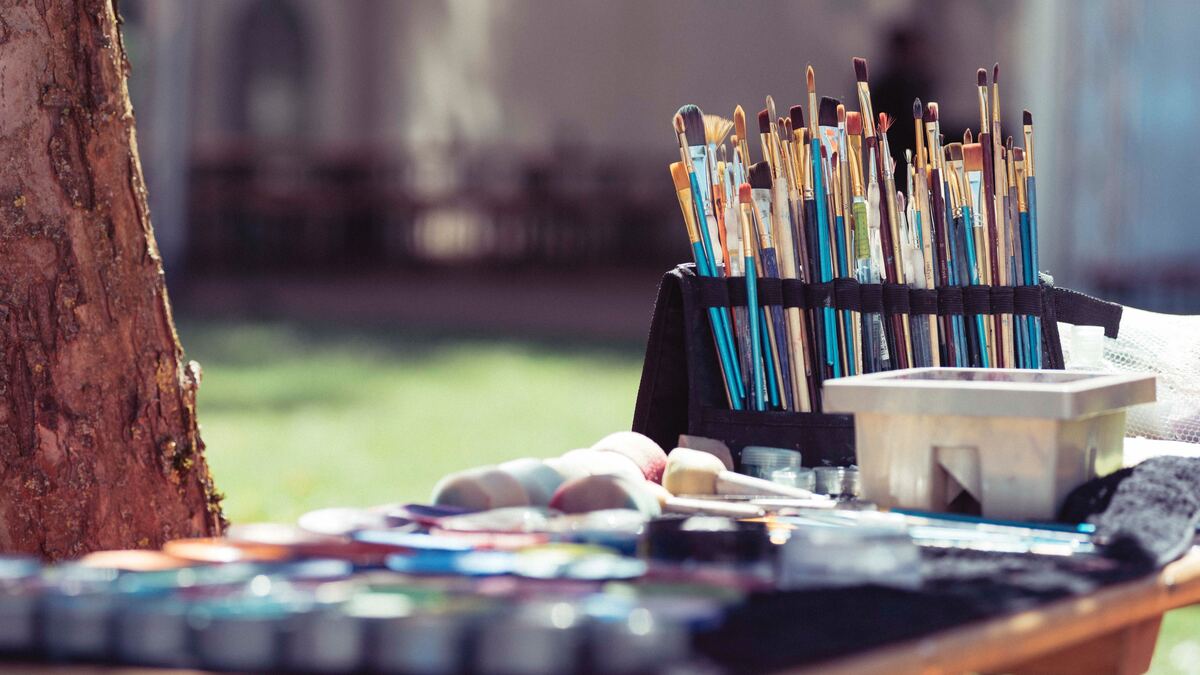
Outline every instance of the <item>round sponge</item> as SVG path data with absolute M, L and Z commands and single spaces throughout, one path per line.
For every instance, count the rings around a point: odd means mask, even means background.
M 633 431 L 623 431 L 610 434 L 593 444 L 592 449 L 618 453 L 625 456 L 634 461 L 637 465 L 646 479 L 655 482 L 661 482 L 662 476 L 666 466 L 667 455 L 661 447 L 647 436 Z
M 522 458 L 501 463 L 497 468 L 513 477 L 520 483 L 527 493 L 530 504 L 536 506 L 546 506 L 555 492 L 565 479 L 562 473 L 542 460 L 531 458 Z
M 525 506 L 530 504 L 529 495 L 519 480 L 506 472 L 494 467 L 487 466 L 451 474 L 442 478 L 434 488 L 432 499 L 435 505 L 454 506 L 472 510 L 483 510 L 511 506 Z
M 623 476 L 609 475 L 595 475 L 568 481 L 561 486 L 550 501 L 550 507 L 568 513 L 580 513 L 608 509 L 634 509 L 650 518 L 662 514 L 658 497 L 647 489 L 646 484 L 641 478 L 631 479 Z

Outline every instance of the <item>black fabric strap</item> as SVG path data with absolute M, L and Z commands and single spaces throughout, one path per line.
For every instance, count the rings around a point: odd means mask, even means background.
M 1041 289 L 1036 286 L 1020 286 L 1013 289 L 1013 313 L 1034 316 L 1040 316 L 1043 312 L 1043 306 Z
M 965 313 L 970 315 L 985 314 L 990 314 L 992 311 L 992 295 L 990 286 L 975 285 L 965 287 L 963 294 L 963 305 Z
M 910 304 L 910 313 L 916 315 L 933 315 L 938 313 L 938 291 L 935 289 L 911 289 L 909 292 Z
M 903 285 L 891 283 L 887 283 L 883 285 L 883 298 L 884 312 L 888 314 L 904 314 L 909 313 L 910 309 L 909 302 L 909 289 Z
M 938 290 L 938 315 L 959 315 L 963 314 L 964 309 L 962 288 L 957 287 L 944 287 Z
M 818 284 L 809 284 L 807 288 L 807 306 L 812 307 L 825 307 L 834 305 L 834 286 L 833 282 L 825 282 Z
M 1009 314 L 1013 313 L 1014 307 L 1014 288 L 1005 286 L 990 286 L 991 314 Z
M 1114 338 L 1118 336 L 1123 307 L 1118 304 L 1105 301 L 1068 289 L 1053 287 L 1053 301 L 1059 321 L 1078 325 L 1099 326 L 1104 328 L 1106 338 Z
M 864 313 L 880 313 L 884 310 L 883 299 L 883 286 L 880 284 L 860 284 L 860 296 L 861 300 L 860 311 Z

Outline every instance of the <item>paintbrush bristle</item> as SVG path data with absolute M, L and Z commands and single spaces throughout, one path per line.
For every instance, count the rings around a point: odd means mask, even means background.
M 674 185 L 677 192 L 686 189 L 690 189 L 690 178 L 687 169 L 682 162 L 674 162 L 670 164 L 670 169 Z
M 868 81 L 868 71 L 866 59 L 859 57 L 853 57 L 853 65 L 857 82 L 864 83 Z
M 770 134 L 770 119 L 768 109 L 762 109 L 757 116 L 758 126 L 761 134 Z
M 999 75 L 1000 69 L 1000 63 L 996 62 L 993 68 L 993 72 L 992 81 L 993 85 L 998 84 Z
M 938 122 L 939 118 L 939 108 L 937 102 L 930 102 L 927 107 L 929 117 L 925 120 L 931 122 Z
M 836 127 L 838 122 L 837 112 L 837 108 L 840 103 L 838 100 L 831 97 L 825 96 L 821 97 L 818 109 L 818 126 Z
M 879 113 L 878 129 L 879 133 L 884 133 L 885 135 L 894 122 L 894 119 L 886 113 Z
M 964 165 L 965 171 L 982 171 L 983 167 L 983 151 L 981 143 L 964 143 L 962 147 Z
M 923 119 L 924 107 L 920 99 L 916 98 L 913 103 L 912 112 L 913 110 L 913 118 L 916 120 Z
M 952 161 L 960 162 L 963 161 L 963 145 L 960 143 L 953 143 L 948 145 L 949 156 Z
M 742 204 L 752 204 L 752 188 L 750 184 L 743 182 L 738 189 L 739 202 Z
M 1027 126 L 1031 126 L 1033 123 L 1032 115 L 1030 111 L 1024 109 L 1023 114 L 1023 125 Z
M 807 66 L 806 73 L 806 84 L 808 93 L 815 93 L 816 88 L 815 85 L 815 72 L 811 64 Z
M 803 106 L 797 105 L 789 107 L 789 115 L 794 129 L 802 129 L 806 127 L 804 120 Z
M 771 95 L 767 95 L 765 99 L 765 103 L 771 119 L 774 119 L 778 117 L 775 103 Z
M 742 107 L 739 105 L 735 107 L 734 116 L 734 125 L 737 138 L 743 140 L 747 139 L 747 134 L 745 113 Z
M 1025 155 L 1025 149 L 1018 147 L 1014 147 L 1012 151 L 1014 153 L 1013 157 L 1016 162 L 1020 162 L 1024 161 Z
M 722 144 L 733 128 L 733 121 L 714 114 L 704 114 L 703 119 L 706 142 L 710 144 L 718 145 Z
M 779 121 L 780 126 L 784 129 L 785 140 L 790 141 L 793 139 L 793 126 L 790 119 L 781 117 Z
M 977 83 L 979 87 L 983 87 L 987 86 L 987 72 L 984 68 L 980 68 L 977 72 Z
M 673 125 L 677 136 L 685 133 L 686 130 L 683 117 L 678 111 L 674 116 L 673 121 Z
M 770 189 L 772 185 L 771 172 L 771 167 L 766 161 L 753 164 L 749 170 L 749 183 L 752 188 L 757 189 Z
M 972 143 L 974 140 L 973 135 L 971 129 L 967 128 L 964 132 L 963 139 L 963 144 Z
M 860 136 L 863 132 L 863 128 L 861 114 L 857 111 L 849 111 L 847 114 L 846 127 L 847 125 L 847 133 L 852 136 Z
M 705 145 L 704 115 L 700 108 L 693 104 L 687 104 L 679 109 L 678 114 L 682 115 L 684 124 L 687 141 L 690 146 Z
M 906 163 L 912 165 L 912 159 L 913 155 L 911 149 L 905 149 L 904 153 L 905 155 Z
M 846 110 L 843 104 L 839 103 L 837 106 L 837 118 L 839 126 L 844 126 L 846 122 Z

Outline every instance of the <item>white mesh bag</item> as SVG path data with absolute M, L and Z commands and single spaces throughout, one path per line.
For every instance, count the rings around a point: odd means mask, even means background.
M 1103 357 L 1099 367 L 1106 372 L 1131 373 L 1152 373 L 1157 375 L 1157 402 L 1136 407 L 1128 413 L 1126 436 L 1179 441 L 1200 444 L 1200 316 L 1163 314 L 1125 307 L 1122 313 L 1117 339 L 1103 338 Z M 1078 337 L 1075 326 L 1059 323 L 1064 360 L 1068 367 L 1072 366 L 1071 345 Z

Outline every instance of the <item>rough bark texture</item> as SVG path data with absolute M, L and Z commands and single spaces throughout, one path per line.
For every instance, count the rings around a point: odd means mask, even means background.
M 126 81 L 128 67 L 115 8 L 111 0 L 0 0 L 0 550 L 31 552 L 50 558 L 71 558 L 99 548 L 154 547 L 171 538 L 217 534 L 225 524 L 205 460 L 194 410 L 200 367 L 185 360 L 172 320 L 161 264 L 151 227 Z

